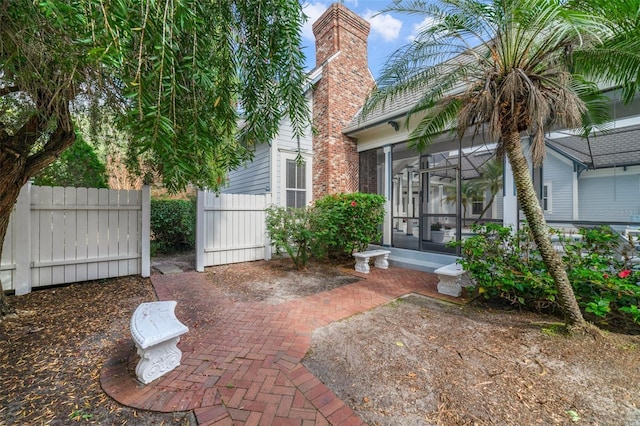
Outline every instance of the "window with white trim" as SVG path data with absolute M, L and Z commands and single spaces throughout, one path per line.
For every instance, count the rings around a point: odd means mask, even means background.
M 552 213 L 552 188 L 551 183 L 552 182 L 548 181 L 543 184 L 541 198 L 541 205 L 545 213 Z
M 472 213 L 473 215 L 477 215 L 481 214 L 484 208 L 484 197 L 483 197 L 478 196 L 473 198 L 472 203 Z
M 286 174 L 285 197 L 286 207 L 293 207 L 298 208 L 303 207 L 307 204 L 306 171 L 306 162 L 304 161 L 299 163 L 294 159 L 286 159 Z

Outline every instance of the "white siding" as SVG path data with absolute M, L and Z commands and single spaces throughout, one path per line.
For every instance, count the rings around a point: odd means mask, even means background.
M 310 127 L 301 138 L 299 148 L 297 138 L 293 134 L 290 119 L 284 118 L 281 124 L 278 133 L 271 144 L 263 143 L 257 146 L 253 161 L 238 169 L 230 172 L 228 185 L 220 192 L 228 194 L 258 194 L 273 193 L 273 203 L 284 206 L 285 200 L 281 195 L 285 170 L 283 156 L 288 157 L 292 152 L 297 154 L 298 148 L 307 162 L 307 174 L 312 177 L 312 159 L 313 155 L 312 132 Z M 307 99 L 310 111 L 312 106 L 311 92 L 307 92 Z
M 626 172 L 620 167 L 613 175 L 613 170 L 609 169 L 609 175 L 604 177 L 602 171 L 586 171 L 582 173 L 579 182 L 579 204 L 580 220 L 586 221 L 615 222 L 627 222 L 632 221 L 632 217 L 640 214 L 640 175 L 636 173 Z
M 270 152 L 271 148 L 268 143 L 263 143 L 256 146 L 253 161 L 229 173 L 229 184 L 220 192 L 225 193 L 263 194 L 271 191 L 270 184 Z
M 552 205 L 551 211 L 545 213 L 546 220 L 554 220 L 571 221 L 573 217 L 573 164 L 567 161 L 560 160 L 555 152 L 547 152 L 543 167 L 543 181 L 551 181 L 551 197 Z

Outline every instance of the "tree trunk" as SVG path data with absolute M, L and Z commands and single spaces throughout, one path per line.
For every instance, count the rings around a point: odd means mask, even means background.
M 551 276 L 554 280 L 558 295 L 558 301 L 563 311 L 568 328 L 576 330 L 585 329 L 587 325 L 581 312 L 570 282 L 568 278 L 564 264 L 560 256 L 552 245 L 544 215 L 534 188 L 528 164 L 524 155 L 519 132 L 511 132 L 507 134 L 503 133 L 505 148 L 512 169 L 517 191 L 517 199 L 525 215 L 535 242 L 541 254 L 543 260 Z
M 492 205 L 494 201 L 496 193 L 492 194 L 492 195 L 490 200 L 486 207 L 485 207 L 479 216 L 474 222 L 474 224 L 476 224 L 482 219 L 484 215 Z
M 33 153 L 34 148 L 45 131 L 47 121 L 39 115 L 35 115 L 21 128 L 14 134 L 9 133 L 0 125 L 0 189 L 0 260 L 2 256 L 2 248 L 7 231 L 10 217 L 21 189 L 31 177 L 50 164 L 67 148 L 74 142 L 75 136 L 68 109 L 68 104 L 64 104 L 62 114 L 63 120 L 58 120 L 58 127 L 50 134 L 45 146 Z M 13 311 L 8 304 L 0 281 L 0 318 Z
M 18 192 L 14 197 L 11 190 L 8 188 L 4 187 L 2 196 L 0 196 L 0 260 L 2 257 L 2 253 L 3 243 L 7 232 L 10 216 L 18 196 L 20 190 L 18 188 Z M 8 303 L 1 280 L 0 278 L 0 319 L 5 316 L 14 312 L 13 308 Z M 4 179 L 0 177 L 0 186 L 3 183 Z M 9 207 L 10 201 L 13 197 L 13 202 Z

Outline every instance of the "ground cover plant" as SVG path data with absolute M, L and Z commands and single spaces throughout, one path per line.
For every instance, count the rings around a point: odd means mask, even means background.
M 613 327 L 640 335 L 640 270 L 636 269 L 632 260 L 635 250 L 633 246 L 622 241 L 621 236 L 606 225 L 595 228 L 581 228 L 578 233 L 579 237 L 566 236 L 559 231 L 552 231 L 557 237 L 557 247 L 562 256 L 579 305 L 585 318 L 603 328 Z M 475 285 L 473 289 L 477 295 L 489 300 L 500 300 L 509 304 L 538 311 L 559 312 L 556 287 L 526 227 L 514 233 L 511 228 L 493 224 L 473 226 L 476 235 L 460 243 L 463 257 L 461 262 L 472 278 Z

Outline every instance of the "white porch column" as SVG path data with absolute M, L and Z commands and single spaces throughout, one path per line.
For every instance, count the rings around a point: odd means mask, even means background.
M 510 163 L 505 156 L 503 174 L 504 183 L 503 188 L 504 193 L 503 200 L 503 226 L 512 226 L 514 230 L 518 228 L 518 207 L 515 183 Z
M 384 210 L 385 214 L 383 224 L 383 235 L 382 244 L 389 246 L 391 245 L 392 228 L 392 186 L 393 182 L 392 171 L 391 146 L 386 146 L 383 148 L 384 154 L 383 190 L 383 194 L 385 198 Z

